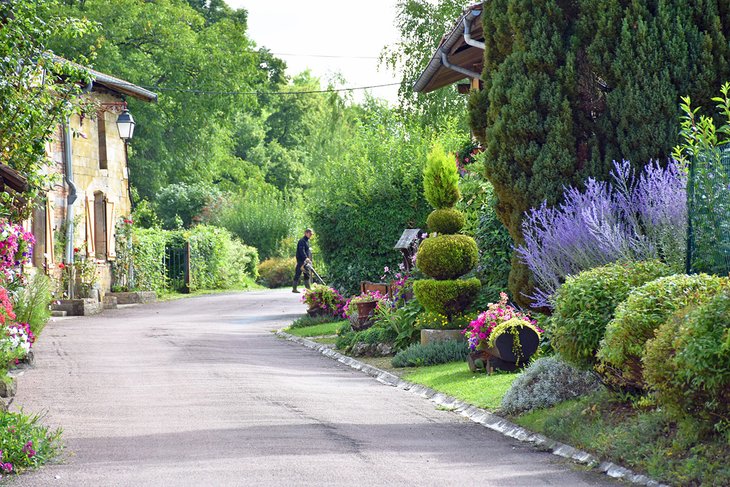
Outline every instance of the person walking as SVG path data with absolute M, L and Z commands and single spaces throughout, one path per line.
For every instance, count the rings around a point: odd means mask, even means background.
M 307 289 L 311 289 L 311 273 L 307 267 L 307 263 L 311 264 L 311 258 L 312 256 L 309 241 L 313 233 L 311 229 L 307 228 L 304 233 L 304 236 L 298 241 L 296 255 L 296 266 L 292 292 L 297 293 L 301 292 L 297 289 L 302 273 L 304 277 L 304 284 Z

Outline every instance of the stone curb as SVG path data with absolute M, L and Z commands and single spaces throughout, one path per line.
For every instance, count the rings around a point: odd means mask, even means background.
M 522 442 L 530 443 L 543 450 L 549 451 L 553 454 L 597 469 L 610 477 L 649 487 L 670 487 L 649 478 L 644 474 L 639 474 L 612 462 L 602 461 L 590 453 L 580 450 L 537 433 L 530 431 L 488 411 L 469 404 L 425 386 L 406 381 L 393 374 L 364 363 L 336 351 L 325 345 L 300 337 L 295 336 L 281 330 L 274 332 L 277 336 L 304 346 L 319 352 L 323 355 L 369 375 L 379 382 L 411 392 L 429 400 L 440 406 L 447 408 L 481 425 Z

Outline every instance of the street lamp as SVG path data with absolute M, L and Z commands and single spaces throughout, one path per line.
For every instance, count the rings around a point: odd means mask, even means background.
M 130 140 L 133 136 L 135 124 L 134 120 L 128 109 L 125 108 L 121 114 L 118 117 L 116 122 L 120 138 L 126 142 Z

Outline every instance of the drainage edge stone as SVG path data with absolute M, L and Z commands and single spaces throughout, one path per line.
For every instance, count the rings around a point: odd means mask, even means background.
M 404 380 L 395 375 L 340 353 L 322 344 L 278 330 L 274 333 L 279 337 L 294 342 L 319 352 L 323 355 L 369 375 L 379 382 L 416 394 L 475 422 L 504 435 L 522 442 L 530 443 L 553 454 L 597 469 L 610 477 L 649 487 L 670 487 L 646 476 L 635 472 L 612 462 L 602 461 L 593 455 L 524 428 L 495 414 L 425 386 Z

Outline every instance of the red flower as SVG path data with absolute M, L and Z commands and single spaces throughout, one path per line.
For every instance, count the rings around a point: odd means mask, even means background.
M 66 267 L 64 263 L 59 263 L 58 266 L 59 269 L 64 269 Z
M 75 252 L 73 253 L 77 253 L 80 252 L 80 248 L 76 247 L 75 246 L 73 250 Z

